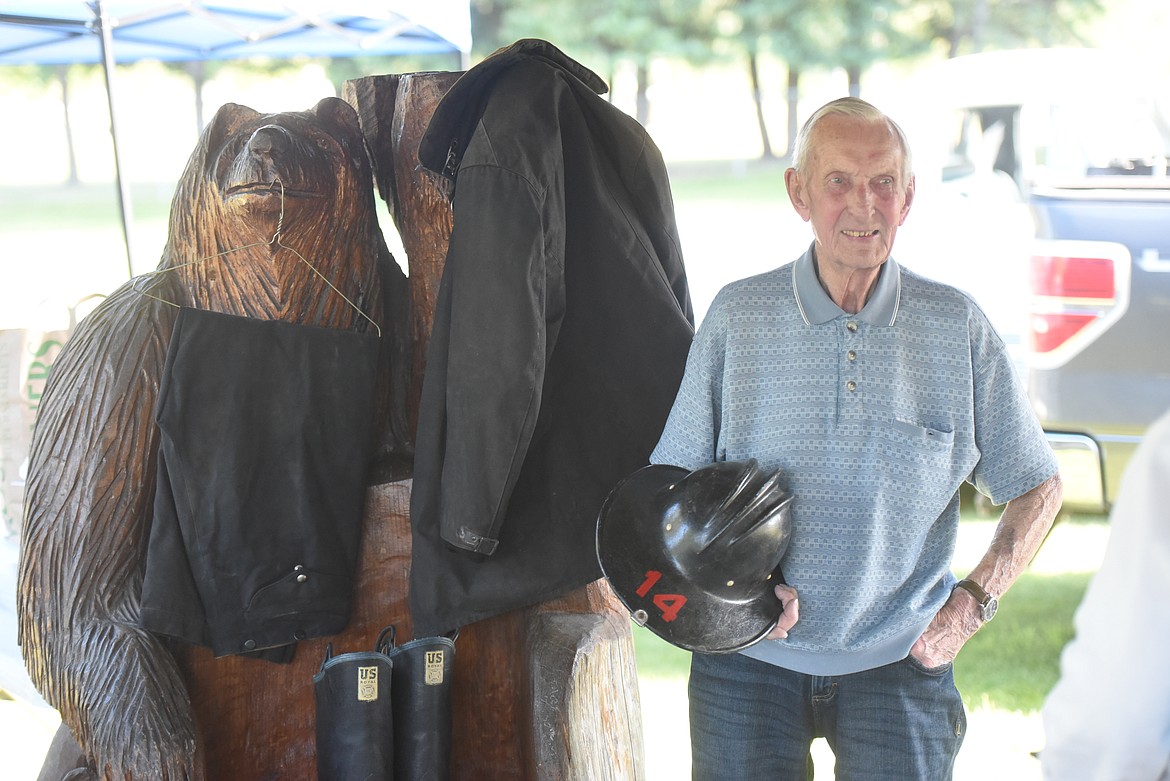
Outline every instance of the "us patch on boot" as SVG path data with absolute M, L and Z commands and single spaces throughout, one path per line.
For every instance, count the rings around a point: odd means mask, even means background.
M 360 701 L 376 701 L 378 698 L 378 666 L 360 666 L 357 668 L 358 676 L 357 699 Z
M 434 650 L 426 652 L 425 663 L 424 683 L 427 685 L 441 685 L 444 681 L 444 662 L 445 654 L 444 650 Z

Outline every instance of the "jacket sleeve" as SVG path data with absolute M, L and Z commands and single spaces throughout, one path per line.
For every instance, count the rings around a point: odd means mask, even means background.
M 475 165 L 461 169 L 453 205 L 454 221 L 438 305 L 448 327 L 433 331 L 423 395 L 442 399 L 441 428 L 438 510 L 441 539 L 458 548 L 490 555 L 495 549 L 511 495 L 532 438 L 540 406 L 546 365 L 563 313 L 563 238 L 549 230 L 541 212 L 547 199 L 526 180 L 512 172 L 490 165 Z M 427 381 L 446 384 L 426 389 Z M 432 366 L 439 364 L 446 370 L 432 373 Z

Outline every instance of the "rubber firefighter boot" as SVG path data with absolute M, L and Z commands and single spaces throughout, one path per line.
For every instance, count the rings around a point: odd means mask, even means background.
M 448 781 L 450 773 L 452 698 L 451 684 L 454 662 L 454 635 L 415 639 L 387 651 L 393 664 L 394 758 L 395 778 L 399 781 Z
M 394 743 L 392 692 L 392 662 L 380 648 L 385 644 L 380 636 L 374 651 L 332 655 L 332 645 L 328 647 L 321 669 L 313 678 L 316 706 L 316 737 L 318 781 L 393 781 Z

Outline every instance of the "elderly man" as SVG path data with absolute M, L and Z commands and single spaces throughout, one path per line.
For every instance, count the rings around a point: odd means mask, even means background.
M 896 781 L 949 779 L 967 722 L 950 666 L 962 646 L 994 613 L 998 600 L 1028 564 L 1053 521 L 1061 494 L 1056 462 L 1028 403 L 1003 344 L 977 305 L 964 293 L 913 274 L 890 257 L 895 237 L 912 204 L 916 189 L 906 137 L 894 122 L 865 101 L 845 97 L 815 111 L 801 131 L 786 184 L 793 207 L 812 228 L 813 244 L 800 259 L 772 271 L 730 284 L 718 294 L 693 342 L 680 392 L 651 461 L 694 469 L 715 461 L 752 458 L 783 471 L 794 494 L 792 540 L 782 566 L 786 583 L 775 590 L 786 608 L 770 637 L 736 655 L 693 655 L 690 683 L 693 772 L 696 779 L 804 779 L 809 771 L 809 745 L 823 735 L 835 753 L 837 778 Z M 965 579 L 957 581 L 950 568 L 959 520 L 959 488 L 966 479 L 1005 508 L 988 551 Z

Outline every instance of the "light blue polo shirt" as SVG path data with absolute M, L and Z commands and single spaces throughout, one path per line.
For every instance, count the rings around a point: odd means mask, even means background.
M 800 595 L 800 619 L 785 641 L 762 641 L 743 653 L 786 668 L 814 675 L 848 674 L 901 660 L 948 597 L 955 580 L 950 568 L 958 529 L 960 484 L 968 479 L 997 504 L 1016 498 L 1056 474 L 1057 465 L 1003 344 L 978 306 L 963 292 L 916 275 L 888 259 L 865 307 L 857 315 L 841 311 L 818 283 L 811 247 L 798 261 L 728 285 L 717 295 L 694 339 L 679 392 L 651 462 L 695 469 L 715 461 L 755 458 L 766 468 L 780 467 L 793 494 L 793 535 L 781 570 Z

